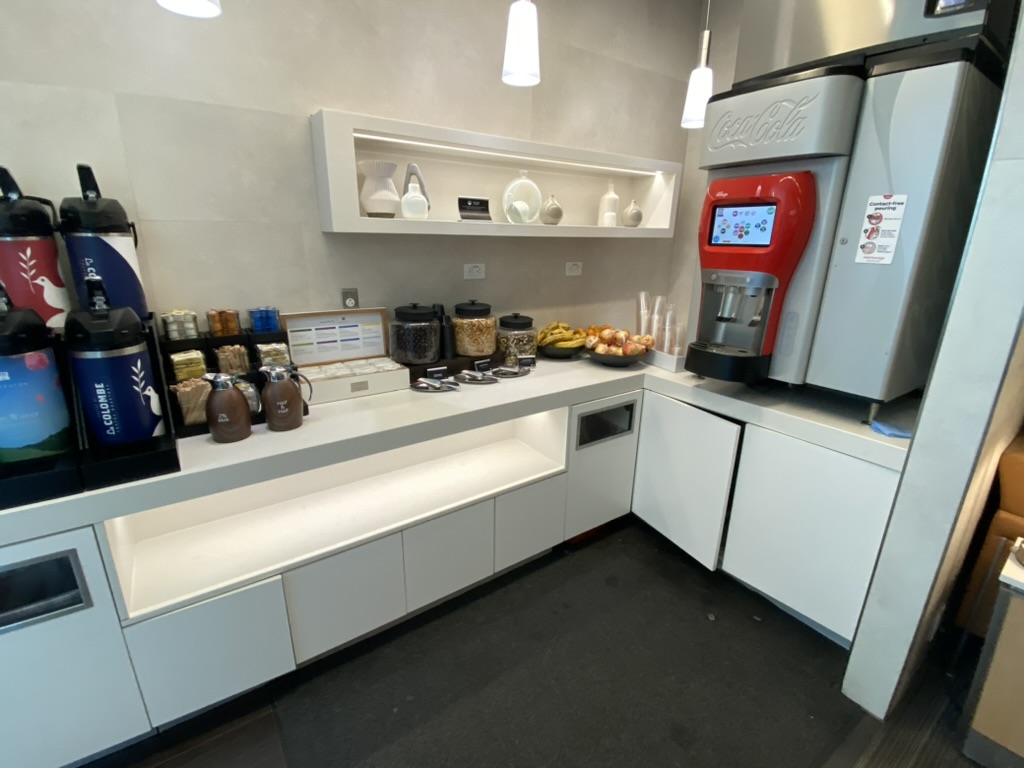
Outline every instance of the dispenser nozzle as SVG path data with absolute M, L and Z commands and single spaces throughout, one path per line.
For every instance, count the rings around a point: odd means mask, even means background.
M 109 298 L 104 286 L 102 279 L 98 276 L 90 276 L 85 278 L 88 308 L 93 312 L 105 312 L 110 309 Z

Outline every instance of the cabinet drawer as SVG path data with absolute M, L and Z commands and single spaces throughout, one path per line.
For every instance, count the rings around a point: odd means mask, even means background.
M 398 533 L 307 565 L 284 574 L 284 589 L 296 661 L 300 664 L 401 617 L 406 610 L 402 536 Z
M 92 529 L 80 529 L 0 549 L 0 708 L 0 765 L 48 768 L 72 763 L 146 733 L 150 728 Z
M 495 570 L 500 571 L 548 549 L 561 542 L 564 536 L 567 478 L 564 474 L 516 490 L 498 497 L 495 503 Z
M 413 611 L 445 597 L 492 575 L 494 570 L 494 500 L 490 499 L 413 527 L 403 532 L 406 590 L 408 611 Z
M 124 632 L 145 702 L 154 725 L 164 724 L 254 687 L 295 668 L 281 578 L 275 577 L 213 599 L 127 627 Z
M 642 392 L 638 391 L 577 406 L 571 408 L 565 538 L 573 537 L 629 513 L 631 505 Z

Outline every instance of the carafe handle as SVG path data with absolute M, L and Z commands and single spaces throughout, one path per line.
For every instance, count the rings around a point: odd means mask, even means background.
M 304 401 L 308 404 L 312 400 L 313 388 L 311 381 L 304 375 L 296 371 L 292 373 L 293 380 L 300 379 L 305 381 L 309 389 L 309 397 Z M 295 380 L 296 386 L 299 388 L 301 396 L 301 385 Z

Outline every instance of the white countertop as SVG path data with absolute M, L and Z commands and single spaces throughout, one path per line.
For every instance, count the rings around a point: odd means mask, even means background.
M 910 441 L 883 437 L 860 422 L 868 412 L 866 404 L 829 393 L 805 389 L 773 388 L 760 391 L 742 385 L 697 377 L 687 372 L 673 373 L 645 364 L 626 369 L 607 368 L 584 359 L 570 361 L 542 361 L 531 375 L 489 386 L 464 386 L 460 392 L 438 394 L 403 391 L 314 406 L 301 429 L 283 433 L 270 433 L 265 426 L 254 427 L 252 438 L 229 445 L 216 444 L 206 435 L 177 441 L 182 472 L 0 511 L 0 545 L 11 543 L 332 464 L 540 412 L 570 406 L 643 388 L 745 423 L 755 424 L 901 472 Z M 911 400 L 887 405 L 883 417 L 912 425 L 918 402 Z

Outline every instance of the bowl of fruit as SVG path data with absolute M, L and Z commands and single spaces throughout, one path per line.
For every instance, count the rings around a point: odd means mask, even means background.
M 590 351 L 590 357 L 601 364 L 614 367 L 626 367 L 640 361 L 654 345 L 655 341 L 651 335 L 632 335 L 626 330 L 616 329 L 610 326 L 596 328 L 592 326 L 589 330 L 583 345 Z
M 573 358 L 583 350 L 587 335 L 584 329 L 574 329 L 566 323 L 557 322 L 551 324 L 539 332 L 537 342 L 539 352 L 548 358 L 561 359 Z

